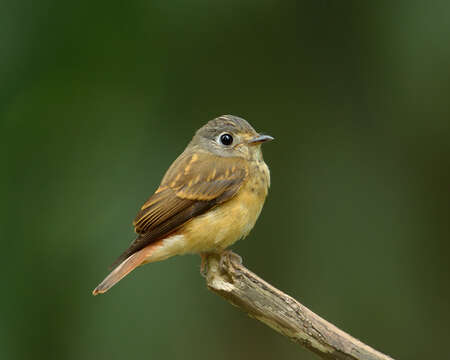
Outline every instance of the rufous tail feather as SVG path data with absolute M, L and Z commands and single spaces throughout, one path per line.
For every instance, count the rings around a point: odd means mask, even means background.
M 113 286 L 122 279 L 133 270 L 144 262 L 145 259 L 148 263 L 148 258 L 154 250 L 156 244 L 152 244 L 142 249 L 130 256 L 116 267 L 93 291 L 93 295 L 101 294 L 106 292 Z

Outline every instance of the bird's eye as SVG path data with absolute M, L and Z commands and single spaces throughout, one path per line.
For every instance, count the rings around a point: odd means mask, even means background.
M 221 135 L 220 135 L 219 139 L 221 144 L 228 146 L 232 144 L 233 142 L 233 138 L 231 134 L 225 133 Z

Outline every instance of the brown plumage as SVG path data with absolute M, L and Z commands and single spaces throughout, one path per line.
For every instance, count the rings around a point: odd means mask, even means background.
M 135 268 L 144 263 L 161 260 L 174 255 L 189 252 L 201 252 L 222 251 L 227 246 L 247 234 L 253 226 L 264 202 L 270 180 L 268 169 L 262 158 L 259 144 L 272 138 L 268 136 L 261 136 L 243 119 L 228 115 L 212 120 L 198 131 L 184 152 L 178 157 L 165 174 L 160 185 L 153 195 L 144 203 L 133 223 L 137 237 L 112 266 L 117 266 L 106 279 L 94 290 L 94 294 L 103 293 Z M 233 142 L 229 145 L 224 145 L 219 137 L 224 134 L 230 135 Z M 244 187 L 249 193 L 241 193 Z M 241 219 L 233 219 L 236 215 Z
M 163 236 L 172 232 L 192 218 L 231 198 L 238 190 L 248 173 L 248 167 L 243 159 L 225 158 L 219 162 L 211 163 L 214 159 L 207 153 L 188 154 L 184 152 L 171 166 L 164 177 L 161 184 L 154 194 L 145 202 L 133 223 L 135 231 L 139 235 L 126 251 L 114 262 L 113 266 L 120 263 L 132 254 L 159 239 Z

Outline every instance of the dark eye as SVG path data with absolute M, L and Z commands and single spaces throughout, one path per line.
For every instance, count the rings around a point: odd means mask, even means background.
M 220 141 L 222 144 L 227 146 L 232 144 L 233 143 L 233 139 L 232 135 L 228 134 L 229 133 L 225 133 L 220 136 Z

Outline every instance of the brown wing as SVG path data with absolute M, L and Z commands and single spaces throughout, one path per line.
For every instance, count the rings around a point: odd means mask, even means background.
M 113 266 L 120 263 L 134 253 L 154 242 L 170 234 L 192 218 L 202 214 L 213 207 L 230 199 L 235 195 L 248 175 L 248 169 L 244 160 L 239 158 L 221 158 L 205 153 L 182 153 L 169 169 L 163 179 L 160 186 L 142 207 L 133 223 L 138 236 L 129 247 L 116 261 Z

